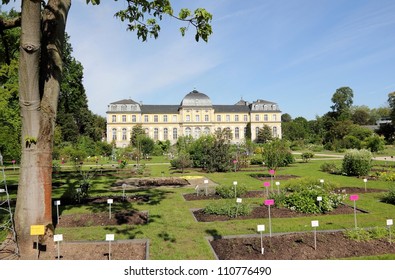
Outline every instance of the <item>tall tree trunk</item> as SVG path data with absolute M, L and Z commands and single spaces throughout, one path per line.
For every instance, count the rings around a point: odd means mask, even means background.
M 55 122 L 60 85 L 62 66 L 61 54 L 67 16 L 72 0 L 49 0 L 44 12 L 42 22 L 41 1 L 37 0 L 22 0 L 22 26 L 19 73 L 20 102 L 22 119 L 22 156 L 15 217 L 15 224 L 20 255 L 24 259 L 36 258 L 37 254 L 33 247 L 36 237 L 30 235 L 30 225 L 43 225 L 47 228 L 45 235 L 40 237 L 40 244 L 49 247 L 52 243 L 53 228 L 52 221 L 52 158 L 54 126 Z

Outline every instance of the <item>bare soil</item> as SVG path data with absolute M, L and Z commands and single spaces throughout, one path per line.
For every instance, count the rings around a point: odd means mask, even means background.
M 371 256 L 387 254 L 395 254 L 395 243 L 390 244 L 388 239 L 364 241 L 355 241 L 345 237 L 344 232 L 316 232 L 316 248 L 315 250 L 314 232 L 307 232 L 305 233 L 292 233 L 280 235 L 264 236 L 262 240 L 264 245 L 261 247 L 261 241 L 260 237 L 214 238 L 210 243 L 219 260 L 225 260 L 300 260 L 333 259 L 349 258 L 361 256 Z M 263 246 L 264 254 L 260 251 Z

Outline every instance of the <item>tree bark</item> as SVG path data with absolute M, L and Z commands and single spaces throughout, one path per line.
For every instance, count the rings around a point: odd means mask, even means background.
M 15 225 L 20 255 L 22 259 L 32 259 L 37 257 L 37 252 L 32 248 L 37 236 L 30 236 L 30 226 L 35 225 L 43 225 L 47 228 L 45 235 L 40 237 L 40 246 L 51 246 L 53 233 L 52 216 L 52 160 L 53 138 L 62 67 L 61 53 L 68 11 L 71 5 L 71 0 L 49 0 L 44 12 L 42 22 L 41 1 L 35 0 L 22 0 L 22 14 L 19 74 L 20 101 L 22 121 L 22 153 L 20 174 L 15 215 Z

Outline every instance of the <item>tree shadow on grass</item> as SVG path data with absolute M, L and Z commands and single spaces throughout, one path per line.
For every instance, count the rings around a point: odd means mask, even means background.
M 222 235 L 217 231 L 219 230 L 213 229 L 207 229 L 209 230 L 204 231 L 208 234 L 215 240 L 222 239 Z

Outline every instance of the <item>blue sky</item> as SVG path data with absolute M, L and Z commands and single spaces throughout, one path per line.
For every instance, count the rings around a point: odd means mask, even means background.
M 354 90 L 354 105 L 366 105 L 372 108 L 385 106 L 388 93 L 395 91 L 395 1 L 391 0 L 241 0 L 184 0 L 172 1 L 175 8 L 184 7 L 192 8 L 204 7 L 213 14 L 213 34 L 207 43 L 194 41 L 194 30 L 190 30 L 187 36 L 182 38 L 178 30 L 179 24 L 175 19 L 165 19 L 162 24 L 162 31 L 157 40 L 152 39 L 144 43 L 137 40 L 136 34 L 126 31 L 126 25 L 113 17 L 115 11 L 125 7 L 125 1 L 103 0 L 100 6 L 86 5 L 86 0 L 74 0 L 66 27 L 74 50 L 73 56 L 84 65 L 84 82 L 91 111 L 104 117 L 109 103 L 128 97 L 146 104 L 179 104 L 185 95 L 195 89 L 208 95 L 214 104 L 233 104 L 242 98 L 248 101 L 263 99 L 278 103 L 283 113 L 288 113 L 294 118 L 300 116 L 311 119 L 330 111 L 331 98 L 336 89 L 347 85 Z

